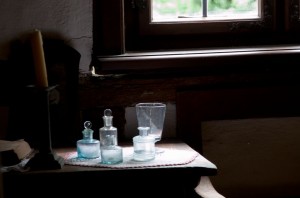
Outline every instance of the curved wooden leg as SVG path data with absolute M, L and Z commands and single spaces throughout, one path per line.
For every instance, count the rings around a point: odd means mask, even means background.
M 209 177 L 207 176 L 202 176 L 196 188 L 195 189 L 196 193 L 202 197 L 203 198 L 226 198 L 223 195 L 219 194 L 213 186 L 211 182 Z

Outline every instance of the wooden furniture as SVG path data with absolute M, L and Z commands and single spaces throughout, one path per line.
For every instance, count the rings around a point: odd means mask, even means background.
M 109 197 L 199 197 L 194 190 L 198 183 L 201 176 L 207 176 L 216 175 L 217 169 L 215 165 L 199 154 L 192 162 L 184 165 L 164 166 L 141 168 L 130 168 L 124 169 L 91 167 L 67 165 L 65 164 L 62 169 L 38 171 L 16 172 L 8 172 L 2 173 L 3 179 L 4 198 L 13 198 L 21 196 L 32 197 L 41 197 L 45 196 L 54 197 L 77 197 L 81 195 L 85 197 L 91 197 L 95 196 L 100 197 L 104 196 Z M 166 148 L 192 151 L 188 145 L 182 142 L 175 141 L 175 142 L 160 143 L 159 146 Z M 67 152 L 76 150 L 74 148 L 68 149 L 67 148 L 54 150 L 58 155 L 62 155 Z

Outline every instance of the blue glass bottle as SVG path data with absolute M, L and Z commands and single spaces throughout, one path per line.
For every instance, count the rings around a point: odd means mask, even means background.
M 83 139 L 77 141 L 77 152 L 78 158 L 86 158 L 91 159 L 100 157 L 100 141 L 95 139 L 93 139 L 93 133 L 94 131 L 90 128 L 92 127 L 92 123 L 90 121 L 86 121 L 85 123 L 84 121 L 84 128 L 86 128 L 82 131 L 83 137 Z
M 103 118 L 104 126 L 99 129 L 100 144 L 101 152 L 101 160 L 103 164 L 115 164 L 122 163 L 123 161 L 123 154 L 122 149 L 118 144 L 118 133 L 117 128 L 112 125 L 112 118 L 113 120 L 112 112 L 110 109 L 106 109 L 105 111 L 104 109 L 104 114 Z

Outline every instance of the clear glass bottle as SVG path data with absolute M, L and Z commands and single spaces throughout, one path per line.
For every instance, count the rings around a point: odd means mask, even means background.
M 139 133 L 139 135 L 134 137 L 133 138 L 133 146 L 134 148 L 133 159 L 137 161 L 147 161 L 155 159 L 155 153 L 156 155 L 155 148 L 155 139 L 153 136 L 149 136 L 148 134 L 150 129 L 150 127 L 138 127 Z
M 103 164 L 115 164 L 122 163 L 123 161 L 123 153 L 122 149 L 118 144 L 118 133 L 117 128 L 112 125 L 112 118 L 113 120 L 112 111 L 109 109 L 105 109 L 104 112 L 103 120 L 104 126 L 99 129 L 100 144 L 101 152 L 101 160 Z
M 93 139 L 93 133 L 94 131 L 90 128 L 92 127 L 92 123 L 90 121 L 86 121 L 85 123 L 84 121 L 84 128 L 86 128 L 82 131 L 83 137 L 83 139 L 78 140 L 77 143 L 77 154 L 78 158 L 87 158 L 89 159 L 96 158 L 100 157 L 100 141 L 95 139 Z

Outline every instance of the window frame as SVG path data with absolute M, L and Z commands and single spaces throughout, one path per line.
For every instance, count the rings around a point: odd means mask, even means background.
M 238 19 L 216 20 L 207 20 L 172 22 L 151 22 L 151 0 L 144 0 L 148 5 L 144 8 L 139 9 L 139 33 L 142 35 L 171 35 L 194 34 L 221 33 L 232 32 L 249 32 L 268 31 L 272 31 L 274 28 L 274 1 L 266 0 L 258 0 L 260 6 L 259 10 L 264 10 L 263 12 L 259 12 L 259 18 L 247 19 Z
M 279 49 L 285 49 L 281 52 L 286 55 L 289 51 L 293 54 L 298 46 L 298 41 L 286 39 L 292 34 L 299 31 L 299 12 L 295 11 L 295 7 L 299 6 L 299 0 L 264 0 L 263 9 L 270 11 L 265 11 L 262 20 L 256 20 L 247 27 L 244 22 L 233 22 L 233 26 L 238 28 L 233 35 L 231 30 L 228 35 L 235 37 L 227 40 L 230 42 L 214 41 L 212 43 L 219 43 L 219 46 L 213 45 L 209 43 L 198 48 L 184 48 L 180 45 L 166 49 L 159 50 L 160 46 L 156 40 L 161 41 L 161 35 L 144 36 L 140 36 L 136 24 L 140 22 L 134 17 L 140 14 L 138 10 L 133 9 L 129 3 L 131 0 L 100 1 L 94 0 L 94 42 L 91 66 L 94 66 L 96 73 L 138 73 L 148 71 L 161 72 L 173 70 L 180 72 L 184 70 L 197 70 L 200 68 L 217 68 L 212 66 L 220 61 L 207 61 L 207 57 L 212 60 L 223 52 L 227 50 L 231 51 L 230 58 L 226 58 L 226 61 L 233 58 L 238 57 L 245 52 L 252 54 L 249 59 L 257 56 L 257 51 L 262 52 L 262 49 L 266 49 L 266 55 L 273 51 L 277 54 Z M 244 42 L 243 38 L 246 36 L 248 40 L 250 35 L 260 38 L 257 43 L 253 42 Z M 274 15 L 274 12 L 286 15 L 284 19 Z M 148 44 L 155 48 L 142 48 Z M 245 27 L 251 31 L 247 32 L 241 30 Z M 285 9 L 278 10 L 282 5 Z M 125 11 L 132 8 L 132 12 Z M 188 43 L 183 39 L 181 43 Z M 184 37 L 190 37 L 190 35 L 184 35 Z M 229 38 L 227 35 L 221 38 Z M 216 33 L 223 33 L 221 30 Z M 208 36 L 204 39 L 212 38 Z M 199 66 L 200 62 L 203 65 Z M 177 38 L 176 36 L 171 38 Z
M 286 24 L 286 29 L 288 32 L 299 33 L 300 31 L 300 0 L 288 0 L 286 8 L 287 12 L 286 19 L 285 18 Z
M 279 29 L 282 28 L 281 22 L 275 17 L 276 9 L 276 4 L 283 4 L 279 1 L 269 0 L 261 0 L 261 18 L 236 20 L 208 21 L 199 21 L 176 23 L 151 23 L 151 13 L 149 4 L 151 0 L 141 0 L 147 4 L 141 8 L 138 7 L 134 9 L 130 8 L 126 2 L 131 0 L 124 0 L 125 10 L 126 38 L 125 36 L 126 42 L 125 47 L 127 51 L 156 50 L 161 49 L 165 50 L 180 49 L 210 48 L 215 47 L 240 46 L 244 46 L 256 44 L 261 45 L 271 43 L 269 34 L 273 34 L 280 31 Z

